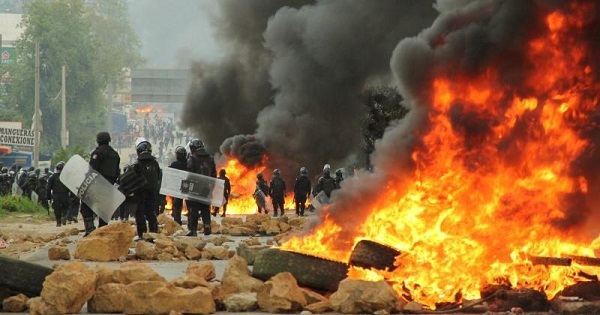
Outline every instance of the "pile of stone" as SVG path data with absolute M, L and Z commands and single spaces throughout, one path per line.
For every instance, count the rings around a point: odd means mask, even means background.
M 102 267 L 91 268 L 80 262 L 69 262 L 61 265 L 46 279 L 40 296 L 29 299 L 21 294 L 3 300 L 3 311 L 24 312 L 27 308 L 30 314 L 55 314 L 80 313 L 87 302 L 87 312 L 92 313 L 161 314 L 207 314 L 222 310 L 233 312 L 261 311 L 271 313 L 285 313 L 307 311 L 318 313 L 333 311 L 349 314 L 370 313 L 388 314 L 393 311 L 401 310 L 404 304 L 392 289 L 383 281 L 375 282 L 347 279 L 341 282 L 338 291 L 332 294 L 329 298 L 307 289 L 299 287 L 290 272 L 281 272 L 265 282 L 252 277 L 245 260 L 236 255 L 229 260 L 221 280 L 216 280 L 214 265 L 210 262 L 192 262 L 188 264 L 185 276 L 168 281 L 142 262 L 125 262 L 117 269 Z

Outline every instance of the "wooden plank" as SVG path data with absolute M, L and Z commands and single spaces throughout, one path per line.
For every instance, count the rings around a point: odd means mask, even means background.
M 570 258 L 572 261 L 581 265 L 590 266 L 600 266 L 600 259 L 595 257 L 582 256 L 574 255 L 561 255 L 566 258 Z
M 569 258 L 557 257 L 535 256 L 529 256 L 528 258 L 532 263 L 534 265 L 544 265 L 565 266 L 570 266 L 573 260 Z
M 52 273 L 53 269 L 36 264 L 0 255 L 0 287 L 5 287 L 14 291 L 20 292 L 30 296 L 40 296 L 46 276 Z

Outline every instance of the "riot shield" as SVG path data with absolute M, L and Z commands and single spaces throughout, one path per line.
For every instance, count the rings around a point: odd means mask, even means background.
M 102 219 L 109 223 L 113 214 L 125 199 L 124 195 L 98 172 L 91 167 L 88 162 L 78 155 L 74 155 L 66 163 L 59 177 L 62 183 L 72 192 L 87 205 Z
M 224 202 L 224 180 L 172 168 L 164 168 L 162 178 L 160 190 L 160 194 L 167 195 L 173 197 L 195 201 L 217 207 L 221 207 Z
M 38 194 L 34 191 L 32 191 L 31 194 L 31 199 L 34 203 L 38 203 L 39 198 Z
M 21 188 L 20 188 L 16 182 L 12 184 L 12 186 L 11 191 L 13 196 L 21 196 L 23 192 Z
M 329 204 L 330 202 L 330 198 L 326 195 L 324 191 L 321 191 L 320 193 L 315 196 L 311 196 L 311 204 L 315 209 L 319 210 L 324 206 Z
M 272 206 L 269 202 L 267 198 L 268 198 L 261 189 L 257 187 L 255 192 L 254 192 L 253 196 L 255 200 L 261 207 L 262 208 L 266 210 L 266 212 L 271 212 L 272 210 Z

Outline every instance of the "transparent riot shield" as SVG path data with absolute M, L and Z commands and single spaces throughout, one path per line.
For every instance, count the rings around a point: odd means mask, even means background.
M 100 173 L 93 169 L 85 159 L 78 155 L 74 155 L 66 163 L 59 177 L 62 183 L 81 200 L 88 206 L 101 218 L 106 222 L 110 222 L 112 215 L 123 202 L 126 198 L 116 187 L 103 177 Z
M 314 195 L 311 199 L 311 204 L 315 209 L 320 210 L 324 206 L 328 205 L 330 202 L 330 198 L 326 195 L 324 191 L 321 191 L 320 193 L 315 196 Z
M 38 203 L 39 198 L 38 194 L 34 191 L 32 191 L 31 194 L 31 199 L 34 203 Z
M 20 188 L 16 182 L 14 183 L 13 183 L 11 188 L 11 192 L 13 196 L 21 196 L 23 193 L 22 189 Z
M 261 189 L 257 187 L 255 192 L 254 192 L 253 196 L 258 205 L 259 205 L 268 212 L 272 212 L 272 205 L 269 201 L 268 198 Z
M 167 195 L 173 197 L 191 200 L 221 208 L 224 202 L 224 180 L 172 168 L 164 168 L 162 178 L 160 190 L 160 194 Z

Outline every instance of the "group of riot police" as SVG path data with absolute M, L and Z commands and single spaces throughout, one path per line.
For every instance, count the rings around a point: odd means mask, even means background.
M 295 180 L 293 190 L 294 196 L 295 210 L 296 216 L 305 216 L 306 204 L 311 195 L 316 196 L 321 193 L 325 194 L 328 199 L 333 191 L 341 187 L 341 182 L 344 180 L 342 168 L 335 171 L 335 177 L 331 177 L 331 168 L 329 164 L 326 164 L 323 169 L 323 174 L 318 179 L 316 184 L 313 189 L 306 167 L 301 167 L 299 176 Z M 286 191 L 286 184 L 279 169 L 275 169 L 271 180 L 268 184 L 262 173 L 257 173 L 256 188 L 254 195 L 259 214 L 263 212 L 269 214 L 266 204 L 266 197 L 270 195 L 272 203 L 274 215 L 275 217 L 284 215 L 284 198 Z

